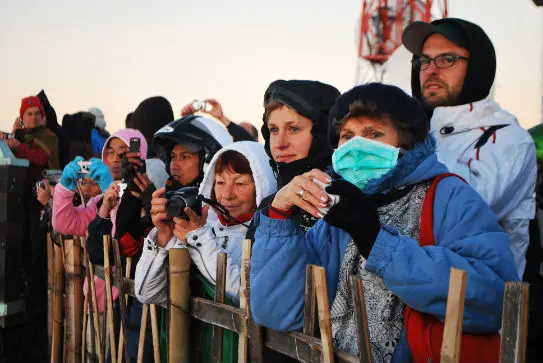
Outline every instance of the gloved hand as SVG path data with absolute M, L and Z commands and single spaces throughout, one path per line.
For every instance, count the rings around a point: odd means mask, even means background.
M 99 184 L 101 191 L 104 193 L 114 181 L 112 177 L 109 169 L 101 160 L 96 158 L 89 159 L 91 162 L 89 174 L 88 173 L 89 178 L 95 181 Z
M 82 156 L 77 156 L 74 160 L 67 164 L 64 169 L 60 181 L 61 185 L 70 191 L 74 191 L 77 187 L 77 182 L 82 176 L 80 172 L 80 167 L 77 163 L 84 160 Z
M 356 186 L 344 180 L 332 181 L 332 184 L 325 189 L 328 194 L 340 195 L 340 201 L 331 208 L 329 212 L 325 215 L 324 220 L 329 224 L 339 228 L 350 234 L 356 244 L 359 251 L 365 259 L 368 257 L 379 232 L 381 228 L 377 208 L 373 202 Z

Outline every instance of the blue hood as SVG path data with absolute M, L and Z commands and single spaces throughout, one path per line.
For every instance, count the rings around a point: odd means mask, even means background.
M 369 181 L 363 191 L 366 195 L 370 195 L 378 193 L 385 193 L 400 187 L 419 183 L 433 178 L 448 171 L 445 165 L 439 162 L 435 153 L 436 147 L 435 139 L 429 134 L 423 143 L 416 145 L 413 149 L 409 150 L 399 158 L 396 166 L 391 170 L 380 178 Z M 339 177 L 334 171 L 332 177 Z

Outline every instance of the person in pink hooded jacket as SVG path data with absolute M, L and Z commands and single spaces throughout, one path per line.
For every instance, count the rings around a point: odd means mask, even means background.
M 90 199 L 85 206 L 74 206 L 72 202 L 79 178 L 87 175 L 80 172 L 80 166 L 78 162 L 83 161 L 82 157 L 77 157 L 64 168 L 60 183 L 56 185 L 53 201 L 53 212 L 52 223 L 55 230 L 62 234 L 80 236 L 86 236 L 88 226 L 97 214 L 97 204 L 102 199 L 103 194 Z M 121 179 L 121 163 L 122 155 L 128 151 L 130 138 L 136 137 L 144 140 L 144 136 L 138 130 L 130 129 L 121 129 L 112 135 L 106 142 L 102 151 L 102 160 L 96 159 L 91 159 L 88 177 L 98 183 L 103 193 L 108 189 L 113 181 Z M 147 145 L 142 142 L 141 149 L 143 158 L 145 158 Z

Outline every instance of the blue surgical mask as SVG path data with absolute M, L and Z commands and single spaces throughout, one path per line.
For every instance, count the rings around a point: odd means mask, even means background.
M 396 166 L 400 149 L 384 143 L 357 136 L 344 143 L 332 154 L 332 160 L 334 171 L 347 181 L 355 185 L 362 190 L 363 190 L 369 181 L 380 177 L 385 174 Z

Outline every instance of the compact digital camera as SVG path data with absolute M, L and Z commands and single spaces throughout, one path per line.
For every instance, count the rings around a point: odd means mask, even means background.
M 204 101 L 196 100 L 195 99 L 192 103 L 192 107 L 197 111 L 210 112 L 212 108 L 212 105 Z
M 83 174 L 87 174 L 90 172 L 90 168 L 91 162 L 89 161 L 80 161 L 76 163 L 78 164 L 80 168 L 79 173 Z
M 199 215 L 201 215 L 202 205 L 202 201 L 197 187 L 184 187 L 176 191 L 166 192 L 164 196 L 168 200 L 166 203 L 166 212 L 169 217 L 180 217 L 186 220 L 189 219 L 184 210 L 187 207 L 191 208 L 194 211 Z

